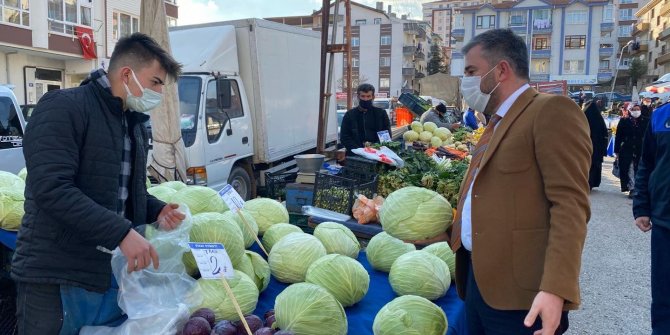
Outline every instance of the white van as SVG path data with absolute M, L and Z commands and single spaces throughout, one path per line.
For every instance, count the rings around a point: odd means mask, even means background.
M 22 144 L 26 123 L 17 100 L 11 88 L 7 86 L 0 85 L 0 170 L 14 173 L 18 173 L 25 165 L 25 160 L 23 155 Z
M 393 103 L 391 98 L 375 98 L 373 101 L 373 106 L 380 108 L 385 110 L 390 121 L 393 123 L 393 114 L 394 108 Z

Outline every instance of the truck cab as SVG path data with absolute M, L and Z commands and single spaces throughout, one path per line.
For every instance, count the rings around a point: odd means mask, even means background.
M 17 100 L 11 88 L 12 87 L 0 85 L 0 170 L 13 173 L 17 173 L 25 166 L 25 162 L 22 149 L 23 136 L 25 132 L 26 123 Z

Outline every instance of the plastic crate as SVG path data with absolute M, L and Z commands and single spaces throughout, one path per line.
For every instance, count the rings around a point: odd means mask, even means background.
M 314 185 L 306 184 L 291 183 L 286 185 L 286 206 L 287 210 L 291 213 L 302 213 L 302 206 L 309 206 L 313 205 Z
M 377 168 L 379 162 L 360 157 L 352 156 L 348 156 L 346 159 L 345 164 L 343 168 L 340 173 L 340 176 L 357 181 L 359 183 L 367 183 L 374 180 L 377 176 Z
M 294 183 L 297 178 L 297 171 L 293 172 L 273 173 L 265 173 L 266 191 L 266 197 L 277 200 L 281 201 L 286 199 L 286 185 L 290 183 Z
M 8 279 L 0 279 L 0 296 L 0 334 L 5 335 L 13 335 L 18 333 L 17 329 L 16 310 L 16 293 L 14 283 Z
M 418 116 L 420 116 L 431 106 L 428 102 L 421 98 L 412 94 L 408 93 L 402 93 L 397 101 L 401 102 L 405 106 L 411 111 Z
M 330 210 L 341 213 L 351 215 L 356 194 L 362 194 L 369 198 L 373 198 L 377 188 L 377 180 L 376 175 L 373 180 L 366 183 L 340 176 L 318 173 L 316 179 L 314 197 L 314 205 L 317 207 Z

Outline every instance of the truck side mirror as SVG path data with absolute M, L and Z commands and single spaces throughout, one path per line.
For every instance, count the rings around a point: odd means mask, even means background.
M 232 101 L 231 90 L 231 81 L 223 78 L 218 78 L 216 84 L 217 104 L 219 108 L 224 109 L 228 109 L 232 106 L 231 99 Z

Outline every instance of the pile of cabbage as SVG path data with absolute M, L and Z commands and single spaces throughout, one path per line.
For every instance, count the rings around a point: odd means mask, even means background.
M 25 200 L 24 196 L 25 186 L 25 178 L 26 174 L 25 168 L 17 175 L 4 171 L 0 171 L 0 228 L 11 231 L 17 231 L 21 224 L 24 213 L 24 204 Z
M 434 122 L 428 122 L 422 123 L 418 121 L 414 121 L 411 125 L 411 130 L 406 131 L 403 135 L 405 142 L 411 143 L 416 141 L 420 141 L 433 147 L 439 147 L 444 145 L 453 143 L 452 134 L 448 128 L 442 127 L 438 127 Z

